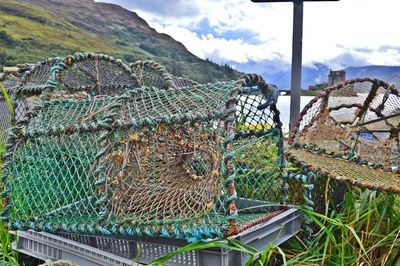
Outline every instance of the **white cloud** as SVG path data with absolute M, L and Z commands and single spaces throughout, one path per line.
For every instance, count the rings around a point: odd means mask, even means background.
M 204 34 L 200 36 L 184 27 L 171 25 L 167 26 L 163 26 L 157 23 L 151 25 L 154 26 L 156 30 L 167 33 L 179 41 L 185 44 L 188 50 L 197 56 L 205 59 L 206 58 L 212 59 L 219 62 L 233 61 L 239 63 L 246 63 L 250 60 L 257 61 L 261 61 L 266 58 L 271 59 L 282 59 L 280 54 L 269 48 L 272 44 L 263 44 L 259 45 L 246 43 L 246 41 L 242 39 L 237 39 L 229 40 L 222 38 L 218 38 L 211 34 Z M 283 58 L 287 60 L 290 58 Z
M 260 62 L 275 60 L 283 60 L 288 63 L 291 57 L 292 15 L 292 3 L 257 4 L 247 0 L 192 0 L 193 6 L 200 7 L 199 11 L 190 16 L 176 16 L 172 14 L 161 16 L 157 6 L 158 0 L 148 0 L 146 10 L 134 8 L 134 11 L 144 18 L 150 25 L 160 32 L 166 33 L 182 43 L 193 53 L 202 58 L 208 58 L 217 62 L 229 62 L 236 65 L 244 64 L 250 62 Z M 344 65 L 378 64 L 400 65 L 400 27 L 398 27 L 398 10 L 400 10 L 400 0 L 342 0 L 338 2 L 326 2 L 304 3 L 303 63 L 308 64 L 315 61 L 339 66 Z M 203 21 L 208 21 L 210 28 L 204 28 Z M 153 9 L 148 8 L 154 2 Z M 107 0 L 111 2 L 124 0 Z M 239 36 L 245 32 L 250 33 Z M 253 34 L 253 39 L 248 38 Z
M 148 11 L 159 16 L 166 17 L 192 17 L 200 13 L 200 8 L 196 1 L 178 0 L 171 1 L 159 0 L 133 0 L 135 1 L 127 0 L 94 0 L 97 1 L 102 1 L 119 5 L 124 7 L 127 9 L 139 9 L 143 11 Z

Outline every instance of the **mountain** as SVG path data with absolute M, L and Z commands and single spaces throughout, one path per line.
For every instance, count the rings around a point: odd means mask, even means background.
M 201 82 L 210 82 L 218 80 L 229 80 L 236 79 L 242 74 L 227 65 L 221 66 L 210 61 L 199 59 L 187 50 L 182 43 L 178 42 L 168 35 L 159 33 L 151 27 L 135 13 L 113 4 L 96 2 L 88 0 L 0 0 L 0 71 L 3 66 L 10 66 L 20 63 L 34 63 L 56 56 L 65 56 L 77 51 L 88 51 L 104 53 L 131 62 L 141 59 L 152 59 L 162 64 L 175 75 L 192 79 Z
M 370 77 L 380 79 L 389 83 L 392 83 L 398 86 L 395 87 L 400 87 L 400 66 L 386 66 L 370 65 L 372 66 L 356 67 L 348 67 L 344 70 L 346 70 L 346 78 L 365 77 Z
M 328 66 L 321 64 L 315 64 L 311 66 L 303 66 L 302 71 L 302 89 L 308 89 L 308 86 L 324 82 L 328 80 L 329 68 Z M 286 89 L 290 88 L 291 74 L 291 70 L 289 69 L 285 71 L 280 71 L 272 74 L 266 73 L 262 73 L 267 82 L 277 85 L 281 89 Z
M 344 69 L 346 72 L 346 79 L 349 79 L 361 77 L 361 78 L 366 77 L 381 79 L 389 83 L 393 83 L 399 87 L 400 87 L 400 66 L 380 66 L 373 65 L 369 66 L 348 67 Z M 310 85 L 314 85 L 320 83 L 327 82 L 330 69 L 327 65 L 315 63 L 314 65 L 303 66 L 302 73 L 302 88 L 307 90 Z M 290 68 L 289 70 L 277 72 L 273 74 L 265 73 L 262 74 L 267 81 L 276 85 L 281 89 L 286 89 L 290 88 L 290 81 L 291 73 Z

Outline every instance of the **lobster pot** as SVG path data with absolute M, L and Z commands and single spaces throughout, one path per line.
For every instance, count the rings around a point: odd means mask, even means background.
M 346 81 L 330 87 L 310 101 L 304 108 L 293 132 L 291 141 L 313 145 L 330 152 L 352 157 L 356 156 L 369 162 L 389 167 L 396 163 L 398 144 L 398 127 L 400 120 L 398 113 L 400 103 L 397 90 L 393 87 L 378 80 L 365 78 Z
M 303 197 L 292 198 L 296 204 L 304 204 L 306 208 L 325 214 L 332 210 L 339 212 L 343 205 L 346 190 L 352 186 L 393 193 L 400 193 L 398 169 L 399 133 L 399 111 L 400 104 L 399 93 L 394 86 L 377 79 L 363 78 L 343 81 L 325 89 L 304 107 L 288 141 L 290 145 L 285 154 L 287 161 L 302 170 L 288 171 L 289 183 L 295 191 L 299 191 L 299 185 L 306 184 L 303 188 Z M 344 186 L 346 182 L 349 186 Z
M 45 101 L 31 110 L 28 117 L 14 128 L 7 144 L 5 180 L 7 184 L 5 195 L 6 205 L 3 211 L 3 219 L 7 220 L 10 228 L 89 234 L 143 236 L 162 236 L 197 240 L 236 234 L 283 211 L 276 207 L 267 207 L 273 203 L 279 203 L 281 155 L 281 136 L 279 116 L 275 106 L 268 106 L 268 99 L 261 94 L 249 102 L 242 87 L 249 82 L 266 90 L 266 84 L 257 76 L 249 76 L 237 82 L 212 84 L 173 89 L 142 88 L 133 90 L 121 95 Z

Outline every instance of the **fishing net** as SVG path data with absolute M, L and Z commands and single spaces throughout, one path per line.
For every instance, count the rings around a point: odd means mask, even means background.
M 164 67 L 156 62 L 149 60 L 145 60 L 141 61 L 137 61 L 129 66 L 135 74 L 141 86 L 154 87 L 161 89 L 176 88 L 171 76 Z
M 47 88 L 49 88 L 47 82 L 51 77 L 51 69 L 56 63 L 61 61 L 61 58 L 49 58 L 48 60 L 38 63 L 34 65 L 27 65 L 18 69 L 23 72 L 16 75 L 17 78 L 12 78 L 11 81 L 8 81 L 9 75 L 3 84 L 7 90 L 13 105 L 14 113 L 15 117 L 13 118 L 17 121 L 21 119 L 25 116 L 26 111 L 37 101 L 37 97 L 35 95 L 39 94 Z M 31 97 L 31 100 L 26 98 Z
M 175 76 L 171 74 L 161 65 L 156 62 L 149 60 L 140 60 L 130 65 L 131 69 L 136 75 L 141 86 L 156 87 L 161 89 L 165 89 L 172 88 L 193 86 L 198 84 L 197 82 L 187 79 Z
M 0 94 L 0 155 L 4 149 L 4 145 L 8 134 L 8 132 L 13 123 L 13 120 L 19 118 L 23 115 L 18 108 L 20 101 L 16 100 L 14 90 L 21 84 L 23 75 L 22 73 L 5 73 L 0 76 L 0 82 L 4 89 L 1 89 Z M 9 103 L 7 100 L 8 97 Z M 12 113 L 15 112 L 15 115 Z
M 76 53 L 64 58 L 52 58 L 34 65 L 24 76 L 20 85 L 13 88 L 12 99 L 17 121 L 24 116 L 27 111 L 40 104 L 44 100 L 71 99 L 79 100 L 87 98 L 91 96 L 121 94 L 132 88 L 139 87 L 135 76 L 127 65 L 118 60 L 106 55 L 91 53 Z
M 12 73 L 6 74 L 5 72 L 0 78 L 0 82 L 2 82 L 2 84 L 6 89 L 8 93 L 9 93 L 22 83 L 22 74 L 16 73 Z
M 171 77 L 174 84 L 178 87 L 185 87 L 198 85 L 198 83 L 192 80 L 180 77 L 177 77 L 173 75 Z
M 4 149 L 4 145 L 6 140 L 7 134 L 8 131 L 12 124 L 12 118 L 10 110 L 5 98 L 6 97 L 0 97 L 0 155 Z
M 41 92 L 50 87 L 48 81 L 51 79 L 52 67 L 58 63 L 63 59 L 58 57 L 56 58 L 50 58 L 47 60 L 40 62 L 35 65 L 31 67 L 31 69 L 26 72 L 22 80 L 22 84 L 15 89 L 15 94 L 23 96 L 28 96 L 40 94 Z
M 236 155 L 233 161 L 236 177 L 236 189 L 239 197 L 250 198 L 261 200 L 266 198 L 270 199 L 274 202 L 281 202 L 281 196 L 280 189 L 282 185 L 281 179 L 277 177 L 281 175 L 281 167 L 284 161 L 280 156 L 281 142 L 279 133 L 268 135 L 262 134 L 274 128 L 280 128 L 279 121 L 275 116 L 279 114 L 278 110 L 273 106 L 267 109 L 258 110 L 256 107 L 264 104 L 266 100 L 254 94 L 242 94 L 237 103 L 236 110 L 237 110 L 235 127 L 238 132 L 233 143 L 233 149 Z
M 52 71 L 52 79 L 48 82 L 59 91 L 65 91 L 68 93 L 83 91 L 92 96 L 121 94 L 130 89 L 139 87 L 139 84 L 135 75 L 131 70 L 128 65 L 124 64 L 121 60 L 113 58 L 107 55 L 90 53 L 75 53 L 74 55 L 66 57 L 63 62 L 56 65 Z
M 160 89 L 153 86 L 133 89 L 118 95 L 113 92 L 120 91 L 121 86 L 107 87 L 111 95 L 91 97 L 90 89 L 98 92 L 96 85 L 88 90 L 88 97 L 44 101 L 31 109 L 25 120 L 19 122 L 8 138 L 4 178 L 8 187 L 3 195 L 7 200 L 3 213 L 3 219 L 8 221 L 9 228 L 42 230 L 52 232 L 174 237 L 194 240 L 236 234 L 284 211 L 276 205 L 281 202 L 279 195 L 282 184 L 280 174 L 283 163 L 282 153 L 281 122 L 269 86 L 257 75 L 247 75 L 237 82 L 222 83 L 176 88 Z M 71 91 L 78 90 L 64 85 L 56 84 L 53 93 L 65 89 Z M 255 92 L 252 98 L 244 92 L 249 86 Z M 62 81 L 65 76 L 60 69 L 58 78 Z M 79 88 L 87 92 L 87 86 Z M 245 112 L 241 105 L 247 106 Z M 256 153 L 256 148 L 263 152 Z

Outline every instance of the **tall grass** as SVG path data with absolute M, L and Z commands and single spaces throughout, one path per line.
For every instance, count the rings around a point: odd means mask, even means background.
M 351 191 L 346 194 L 343 209 L 340 213 L 333 212 L 329 215 L 325 215 L 305 210 L 304 211 L 318 226 L 319 230 L 309 242 L 298 237 L 294 240 L 288 242 L 286 250 L 288 261 L 287 265 L 391 265 L 400 265 L 400 203 L 399 198 L 394 195 L 356 189 Z
M 284 253 L 281 248 L 268 244 L 266 249 L 261 252 L 254 248 L 241 242 L 231 238 L 229 238 L 222 240 L 214 240 L 207 242 L 198 242 L 192 243 L 186 246 L 168 254 L 152 262 L 149 266 L 163 266 L 167 265 L 167 261 L 177 255 L 182 253 L 191 251 L 196 250 L 201 250 L 211 248 L 219 248 L 242 252 L 248 255 L 248 259 L 245 265 L 248 266 L 256 265 L 254 266 L 275 265 L 270 263 L 275 263 L 277 260 L 274 253 L 277 252 L 279 253 L 284 264 L 286 264 L 286 257 Z
M 3 222 L 0 222 L 0 253 L 1 265 L 19 265 L 18 260 L 18 253 L 12 249 L 12 243 L 15 239 L 15 236 L 10 234 L 8 230 L 3 224 Z M 1 157 L 4 150 L 4 144 L 0 142 L 0 176 L 2 176 L 3 172 L 2 164 L 3 164 Z M 0 180 L 0 190 L 3 191 L 4 187 L 4 185 Z M 2 210 L 3 205 L 0 205 L 0 214 Z
M 2 222 L 0 222 L 0 253 L 1 265 L 19 265 L 18 260 L 18 254 L 17 252 L 13 250 L 11 245 L 12 243 L 15 239 L 15 237 L 9 233 L 8 229 L 4 226 Z M 0 147 L 0 176 L 2 176 L 3 170 L 2 171 L 1 148 L 1 144 Z M 0 182 L 0 188 L 2 192 L 4 188 L 4 183 Z M 0 212 L 1 214 L 2 205 L 0 205 Z
M 19 265 L 18 258 L 18 253 L 14 250 L 12 248 L 12 243 L 15 239 L 14 235 L 11 235 L 8 230 L 4 227 L 2 223 L 0 223 L 0 239 L 1 243 L 0 252 L 1 265 Z
M 229 245 L 223 244 L 220 239 L 206 243 L 193 243 L 185 247 L 154 261 L 152 265 L 165 265 L 166 261 L 179 253 L 213 247 L 221 247 L 246 253 L 251 257 L 246 263 L 247 266 L 258 265 L 345 265 L 356 265 L 360 266 L 377 265 L 400 266 L 400 202 L 398 197 L 388 194 L 383 194 L 366 190 L 355 189 L 350 191 L 346 194 L 343 208 L 340 213 L 332 212 L 328 216 L 307 210 L 301 210 L 312 219 L 318 228 L 317 232 L 310 238 L 300 234 L 291 239 L 281 247 L 275 247 L 270 243 L 265 250 L 260 252 L 251 247 L 232 239 L 226 240 Z

